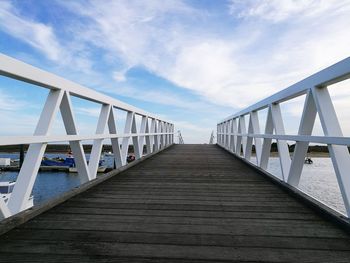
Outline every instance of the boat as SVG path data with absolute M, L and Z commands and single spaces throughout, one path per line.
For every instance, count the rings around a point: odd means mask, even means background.
M 97 172 L 98 173 L 103 173 L 105 172 L 107 168 L 104 164 L 105 161 L 103 159 L 99 161 L 99 166 Z M 72 173 L 77 173 L 78 171 L 77 172 L 77 167 L 73 166 L 74 167 L 69 167 L 69 172 Z
M 68 171 L 72 173 L 77 173 L 77 170 L 74 158 L 70 153 L 67 158 L 64 159 L 59 157 L 54 158 L 50 158 L 44 157 L 41 163 L 41 169 L 45 169 L 64 170 Z M 102 158 L 99 162 L 99 167 L 97 172 L 100 173 L 104 173 L 107 168 L 108 167 L 104 166 L 104 161 Z
M 127 163 L 133 162 L 135 160 L 135 156 L 131 154 L 127 156 Z
M 41 163 L 41 166 L 54 166 L 67 167 L 67 168 L 71 167 L 75 167 L 75 162 L 74 157 L 68 157 L 64 159 L 59 157 L 54 158 L 50 158 L 44 157 Z
M 108 152 L 103 152 L 102 156 L 114 156 L 114 154 L 110 151 Z
M 5 203 L 7 203 L 11 195 L 14 188 L 16 182 L 14 181 L 7 181 L 3 182 L 0 182 L 0 198 L 2 198 Z M 30 196 L 27 203 L 25 207 L 25 209 L 29 209 L 29 208 L 33 207 L 33 196 Z

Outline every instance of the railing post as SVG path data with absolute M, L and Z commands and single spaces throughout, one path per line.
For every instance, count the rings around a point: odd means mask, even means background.
M 171 143 L 174 144 L 174 135 L 175 129 L 174 128 L 174 124 L 171 124 Z
M 223 146 L 224 146 L 224 134 L 223 133 L 224 131 L 223 126 L 224 128 L 224 123 L 221 123 L 219 127 L 220 131 L 220 145 Z
M 222 125 L 222 145 L 225 149 L 226 141 L 226 122 L 223 122 Z
M 253 141 L 253 137 L 252 137 L 248 134 L 252 134 L 253 133 L 252 120 L 251 114 L 250 112 L 249 117 L 248 131 L 246 147 L 245 152 L 244 158 L 249 161 L 250 161 L 251 157 Z
M 217 124 L 217 128 L 216 126 L 217 130 L 217 144 L 220 145 L 220 135 L 219 132 L 220 134 L 219 129 L 220 124 Z
M 282 173 L 282 180 L 287 181 L 289 173 L 291 162 L 287 141 L 283 140 L 277 139 L 277 144 L 280 162 Z M 279 104 L 272 104 L 271 106 L 270 104 L 271 110 L 272 118 L 276 134 L 281 135 L 285 135 L 285 131 L 283 121 Z
M 344 145 L 337 145 L 329 144 L 328 147 L 336 175 L 338 183 L 344 203 L 344 204 L 348 217 L 350 217 L 350 178 L 349 174 L 350 168 L 350 157 L 348 147 Z M 312 90 L 313 97 L 314 97 L 316 106 L 320 119 L 323 130 L 325 136 L 337 136 L 341 137 L 343 136 L 339 122 L 330 96 L 327 87 L 314 87 Z
M 237 131 L 237 126 L 236 119 L 232 119 L 231 121 L 230 134 L 231 132 L 230 145 L 230 151 L 234 153 L 236 150 Z
M 15 186 L 11 195 L 8 202 L 8 208 L 12 215 L 13 214 L 18 213 L 26 208 L 26 205 L 31 194 L 32 190 L 47 144 L 45 143 L 39 143 L 37 144 L 30 144 L 27 154 L 25 158 L 21 169 L 17 178 Z M 48 96 L 33 136 L 40 135 L 47 135 L 50 131 L 53 122 L 57 114 L 59 107 L 61 103 L 64 91 L 60 90 L 51 90 Z
M 111 138 L 112 150 L 113 150 L 115 165 L 117 169 L 123 165 L 121 149 L 120 148 L 119 139 L 117 138 Z M 108 121 L 108 125 L 109 133 L 112 134 L 117 134 L 117 130 L 115 120 L 114 114 L 113 107 L 111 107 L 109 116 Z
M 134 117 L 134 112 L 129 111 L 127 113 L 124 130 L 124 134 L 127 135 L 127 136 L 123 138 L 122 143 L 121 155 L 122 159 L 122 164 L 125 165 L 128 152 L 129 145 L 131 134 L 132 124 Z M 133 148 L 135 148 L 134 145 Z
M 138 133 L 137 128 L 136 120 L 136 116 L 134 113 L 133 116 L 132 121 L 131 128 L 133 147 L 134 151 L 135 159 L 140 159 L 142 156 L 142 152 L 140 151 L 139 136 L 136 136 L 134 135 Z
M 139 138 L 139 147 L 140 157 L 144 156 L 143 155 L 143 150 L 145 142 L 145 136 L 143 135 L 142 134 Z M 143 134 L 146 132 L 147 118 L 147 116 L 142 116 L 141 122 L 140 133 Z
M 246 150 L 247 140 L 246 133 L 247 133 L 246 129 L 245 118 L 244 116 L 240 116 L 239 119 L 238 132 L 240 135 L 238 138 L 237 143 L 239 143 L 239 147 L 235 147 L 237 148 L 239 152 L 238 155 L 240 155 L 241 150 L 241 146 L 242 144 L 243 152 L 243 156 L 245 156 Z
M 152 135 L 148 135 L 153 131 L 150 130 L 149 123 L 149 119 L 150 118 L 146 117 L 146 122 L 145 133 L 147 134 L 145 138 L 146 144 L 147 155 L 148 153 L 149 155 L 152 151 L 151 136 Z
M 3 219 L 8 217 L 11 216 L 11 212 L 8 208 L 8 207 L 3 199 L 4 198 L 0 198 L 0 219 Z
M 266 170 L 268 166 L 269 156 L 270 158 L 271 145 L 272 139 L 270 138 L 264 138 L 263 141 L 262 149 L 261 154 L 259 166 L 263 169 Z M 265 129 L 265 134 L 272 134 L 273 132 L 273 123 L 271 111 L 271 107 L 269 106 L 266 120 Z
M 250 114 L 251 128 L 252 126 L 251 133 L 249 130 L 249 133 L 258 134 L 260 134 L 260 129 L 258 113 L 257 111 L 252 111 Z M 262 149 L 262 145 L 261 138 L 254 137 L 255 146 L 256 160 L 257 165 L 259 165 L 261 156 Z
M 90 176 L 91 180 L 92 179 L 96 178 L 99 165 L 100 158 L 103 145 L 103 139 L 94 139 L 92 149 L 90 154 L 89 165 L 88 164 Z M 111 109 L 111 105 L 104 104 L 101 107 L 100 115 L 98 121 L 96 130 L 96 134 L 103 134 L 107 125 Z
M 158 151 L 159 150 L 160 138 L 158 133 L 159 131 L 159 125 L 158 120 L 155 120 L 154 125 L 154 131 L 156 134 L 154 137 L 154 151 Z
M 87 181 L 91 180 L 91 175 L 88 168 L 86 159 L 83 147 L 80 141 L 69 141 L 73 153 L 77 170 L 81 183 L 87 182 Z M 67 135 L 78 135 L 78 132 L 72 108 L 72 105 L 69 92 L 65 92 L 60 106 L 60 110 L 62 115 L 62 119 L 64 124 Z
M 295 187 L 298 187 L 302 171 L 309 144 L 309 142 L 297 141 L 295 147 L 292 160 L 288 178 L 288 183 Z M 317 111 L 315 103 L 313 97 L 311 89 L 307 93 L 305 101 L 298 132 L 298 135 L 311 135 L 316 117 Z
M 156 151 L 156 135 L 152 135 L 151 137 L 150 135 L 150 139 L 151 151 L 152 152 Z M 157 129 L 156 126 L 156 120 L 152 118 L 151 123 L 151 127 L 150 129 L 151 133 L 155 134 Z
M 231 136 L 229 135 L 230 129 L 230 120 L 229 120 L 225 122 L 225 148 L 228 149 L 229 149 L 230 145 L 230 138 Z

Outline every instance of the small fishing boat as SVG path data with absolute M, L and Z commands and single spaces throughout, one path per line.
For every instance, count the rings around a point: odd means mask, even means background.
M 41 163 L 41 166 L 60 166 L 69 168 L 70 167 L 75 167 L 75 162 L 74 157 L 68 157 L 64 159 L 59 157 L 53 158 L 51 158 L 43 157 L 43 159 Z
M 41 169 L 47 169 L 62 170 L 62 169 L 70 172 L 71 173 L 77 173 L 77 170 L 75 161 L 74 157 L 70 151 L 65 159 L 60 157 L 52 158 L 50 158 L 44 157 L 41 163 Z M 100 173 L 104 173 L 107 168 L 104 164 L 105 161 L 102 158 L 99 162 L 99 167 L 97 172 Z
M 107 168 L 104 164 L 105 161 L 103 159 L 99 161 L 99 166 L 97 172 L 98 173 L 103 173 L 105 172 Z M 73 166 L 75 167 L 69 167 L 69 172 L 72 173 L 77 173 L 78 171 L 77 172 L 77 167 Z
M 16 182 L 14 181 L 7 181 L 5 182 L 0 182 L 0 198 L 2 198 L 3 199 L 5 203 L 7 203 L 11 195 L 14 188 Z M 25 209 L 29 209 L 29 208 L 33 207 L 33 196 L 30 196 L 26 205 Z

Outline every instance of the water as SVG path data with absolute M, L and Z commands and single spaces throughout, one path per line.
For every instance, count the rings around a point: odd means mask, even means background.
M 337 182 L 332 163 L 330 158 L 313 158 L 313 164 L 309 165 L 304 165 L 304 167 L 299 186 L 300 190 L 340 212 L 345 214 L 345 209 Z M 75 187 L 79 186 L 80 182 L 77 173 L 55 172 L 39 172 L 33 188 L 32 194 L 34 197 L 34 204 L 36 205 L 61 194 Z M 279 158 L 275 157 L 271 157 L 269 160 L 268 172 L 278 177 L 281 177 Z M 16 180 L 18 172 L 4 172 L 0 174 L 0 181 L 12 181 Z M 105 156 L 104 159 L 107 167 L 113 167 L 113 157 L 109 156 Z M 19 154 L 9 154 L 1 153 L 0 157 L 15 159 L 19 158 Z M 50 158 L 55 157 L 60 157 L 65 158 L 66 154 L 46 154 L 44 155 Z M 256 162 L 255 158 L 252 158 L 252 164 Z M 85 155 L 89 160 L 89 154 Z
M 331 159 L 328 157 L 316 157 L 312 159 L 314 164 L 304 164 L 303 170 L 298 188 L 305 193 L 332 208 L 344 214 L 346 213 L 345 207 L 343 202 Z M 281 178 L 281 173 L 280 162 L 278 157 L 270 157 L 267 171 L 272 174 L 280 178 Z M 252 163 L 256 165 L 256 159 L 252 158 Z
M 52 172 L 48 171 L 43 172 L 39 172 L 32 190 L 32 194 L 34 198 L 34 206 L 42 203 L 80 185 L 80 181 L 79 177 L 77 173 L 71 173 L 55 171 Z M 13 171 L 7 171 L 0 173 L 0 181 L 15 181 L 19 172 Z M 4 158 L 19 159 L 19 154 L 13 153 L 0 153 L 0 158 Z M 113 156 L 105 156 L 104 158 L 106 167 L 113 167 Z M 45 156 L 49 158 L 58 157 L 65 158 L 67 154 L 45 154 Z M 89 154 L 87 154 L 85 158 L 89 159 Z

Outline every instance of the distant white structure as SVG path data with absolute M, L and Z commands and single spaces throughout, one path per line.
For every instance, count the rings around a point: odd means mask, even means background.
M 0 158 L 0 166 L 10 166 L 11 164 L 11 159 L 9 158 Z
M 214 144 L 214 137 L 215 139 L 214 135 L 214 131 L 212 131 L 209 142 L 209 144 Z
M 184 141 L 182 137 L 181 132 L 182 131 L 178 130 L 178 144 L 184 144 Z

